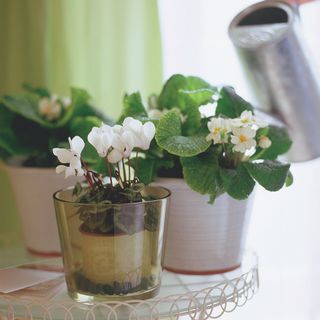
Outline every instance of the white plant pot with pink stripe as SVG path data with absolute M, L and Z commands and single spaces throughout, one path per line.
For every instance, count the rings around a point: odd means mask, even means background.
M 53 201 L 53 193 L 58 190 L 73 185 L 80 178 L 76 177 L 65 179 L 63 175 L 57 175 L 54 168 L 38 168 L 8 165 L 4 165 L 5 170 L 8 175 L 14 194 L 19 215 L 22 223 L 22 227 L 25 245 L 29 252 L 40 255 L 60 255 L 60 245 L 56 219 Z
M 224 272 L 232 270 L 240 266 L 245 246 L 251 208 L 252 196 L 247 200 L 236 200 L 225 194 L 218 197 L 213 205 L 208 204 L 208 196 L 201 195 L 190 188 L 183 179 L 165 178 L 160 178 L 155 182 L 165 186 L 172 191 L 171 201 L 169 207 L 166 239 L 165 241 L 164 268 L 170 271 L 187 274 L 212 274 Z

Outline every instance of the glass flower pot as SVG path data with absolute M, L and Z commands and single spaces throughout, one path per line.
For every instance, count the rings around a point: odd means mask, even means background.
M 77 203 L 72 201 L 72 188 L 59 191 L 54 194 L 54 200 L 64 264 L 66 281 L 69 295 L 74 299 L 81 302 L 91 302 L 99 300 L 119 300 L 151 298 L 157 294 L 160 286 L 162 254 L 165 225 L 165 219 L 170 191 L 161 187 L 146 187 L 142 192 L 144 196 L 156 200 L 151 200 L 135 203 L 113 204 L 93 204 Z

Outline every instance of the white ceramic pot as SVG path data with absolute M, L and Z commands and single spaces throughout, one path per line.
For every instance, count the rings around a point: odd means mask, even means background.
M 79 178 L 71 178 L 65 179 L 63 175 L 57 175 L 54 168 L 36 168 L 6 165 L 4 167 L 11 183 L 16 201 L 17 207 L 21 220 L 25 244 L 28 250 L 33 254 L 46 255 L 60 255 L 60 246 L 52 195 L 55 191 L 73 185 Z
M 212 274 L 224 272 L 232 270 L 240 266 L 244 250 L 251 207 L 251 202 L 252 195 L 248 200 L 238 201 L 225 194 L 217 198 L 213 205 L 208 204 L 208 196 L 204 196 L 197 193 L 190 189 L 183 179 L 164 178 L 160 178 L 155 182 L 168 188 L 172 193 L 168 214 L 167 235 L 166 233 L 164 260 L 164 268 L 173 272 L 188 274 Z

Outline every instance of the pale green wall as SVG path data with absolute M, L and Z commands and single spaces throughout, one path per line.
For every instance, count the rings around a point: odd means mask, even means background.
M 8 178 L 0 164 L 0 215 L 1 219 L 0 226 L 0 247 L 3 246 L 15 245 L 21 243 L 21 233 L 19 217 L 18 217 L 15 205 L 14 199 L 9 183 Z

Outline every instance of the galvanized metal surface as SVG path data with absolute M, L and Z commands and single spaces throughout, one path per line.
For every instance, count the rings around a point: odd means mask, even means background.
M 317 139 L 320 135 L 320 89 L 311 59 L 308 54 L 303 41 L 299 26 L 299 17 L 295 7 L 281 1 L 263 1 L 247 8 L 241 12 L 234 18 L 229 27 L 229 35 L 236 49 L 258 103 L 263 110 L 278 116 L 288 127 L 294 142 L 288 158 L 292 161 L 302 161 L 314 159 L 320 156 L 320 144 Z

